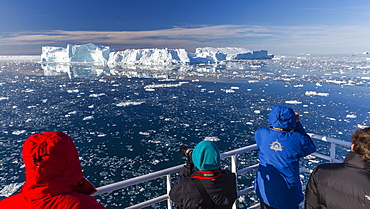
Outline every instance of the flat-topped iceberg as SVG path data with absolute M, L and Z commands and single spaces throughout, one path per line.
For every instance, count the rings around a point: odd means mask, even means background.
M 115 64 L 120 64 L 137 65 L 135 64 L 144 65 L 160 65 L 177 64 L 181 63 L 185 64 L 189 63 L 189 59 L 188 54 L 185 49 L 125 49 L 127 50 L 111 53 L 109 59 L 108 64 L 114 65 Z
M 83 45 L 72 45 L 68 44 L 66 48 L 59 47 L 43 46 L 42 48 L 41 61 L 44 62 L 92 62 L 105 63 L 109 60 L 110 53 L 117 51 L 107 46 L 101 46 L 90 43 Z
M 273 55 L 269 55 L 267 54 L 267 50 L 256 51 L 252 51 L 244 48 L 230 47 L 217 48 L 211 47 L 205 47 L 203 48 L 196 48 L 196 52 L 193 54 L 189 54 L 190 59 L 191 63 L 216 63 L 222 61 L 242 60 L 245 59 L 269 59 L 273 58 Z
M 123 51 L 117 51 L 107 46 L 101 46 L 90 43 L 83 45 L 72 45 L 68 44 L 66 49 L 62 47 L 42 46 L 41 62 L 81 62 L 102 63 L 112 65 L 161 65 L 159 66 L 182 64 L 213 63 L 217 63 L 223 61 L 227 61 L 249 59 L 269 59 L 273 58 L 273 55 L 268 55 L 267 50 L 253 51 L 243 48 L 232 47 L 218 48 L 211 47 L 197 48 L 196 49 L 195 53 L 189 53 L 184 49 L 159 49 L 155 48 L 151 49 L 127 49 Z

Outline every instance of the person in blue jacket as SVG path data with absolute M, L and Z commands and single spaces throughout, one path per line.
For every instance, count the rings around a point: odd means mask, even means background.
M 299 162 L 300 158 L 304 157 L 314 152 L 316 148 L 313 142 L 304 129 L 300 121 L 299 114 L 294 112 L 292 108 L 281 106 L 275 106 L 271 111 L 269 117 L 269 123 L 268 127 L 258 129 L 255 133 L 255 139 L 257 143 L 258 153 L 260 162 L 256 177 L 254 184 L 255 190 L 262 209 L 293 209 L 298 208 L 299 204 L 303 201 L 304 197 L 299 175 Z

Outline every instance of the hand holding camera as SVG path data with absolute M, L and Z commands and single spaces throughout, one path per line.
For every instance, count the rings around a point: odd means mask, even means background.
M 186 165 L 192 170 L 192 169 L 194 166 L 193 162 L 192 161 L 192 155 L 193 149 L 188 146 L 184 145 L 180 147 L 179 151 L 182 155 L 186 157 L 187 159 Z

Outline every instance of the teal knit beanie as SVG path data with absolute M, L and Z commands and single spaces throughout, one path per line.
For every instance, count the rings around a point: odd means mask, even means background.
M 214 142 L 210 141 L 201 141 L 201 142 L 197 144 L 192 153 L 192 160 L 196 168 L 202 171 L 208 171 L 215 170 L 220 168 L 220 155 L 219 150 Z

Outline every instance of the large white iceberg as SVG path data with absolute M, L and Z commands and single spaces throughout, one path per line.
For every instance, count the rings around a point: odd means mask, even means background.
M 114 65 L 115 64 L 141 65 L 156 65 L 181 64 L 185 64 L 189 63 L 189 59 L 188 54 L 185 49 L 125 49 L 127 50 L 111 53 L 109 59 L 108 64 Z
M 161 66 L 181 64 L 213 63 L 225 61 L 248 59 L 269 59 L 273 58 L 273 55 L 268 55 L 267 50 L 253 51 L 243 48 L 232 47 L 218 48 L 211 47 L 197 48 L 195 53 L 189 53 L 184 49 L 127 49 L 123 51 L 117 51 L 107 46 L 101 46 L 90 43 L 91 44 L 79 45 L 72 45 L 68 44 L 67 48 L 47 46 L 42 46 L 41 62 L 75 62 L 102 63 L 112 65 L 152 65 Z
M 196 52 L 193 54 L 189 54 L 191 64 L 192 63 L 216 63 L 222 61 L 240 60 L 247 59 L 269 59 L 273 58 L 273 55 L 269 55 L 267 54 L 267 50 L 256 51 L 252 51 L 244 48 L 230 47 L 219 48 L 209 47 L 205 47 L 203 48 L 196 48 Z
M 42 49 L 41 61 L 44 62 L 89 62 L 106 63 L 108 60 L 111 52 L 116 52 L 115 50 L 107 46 L 101 46 L 90 43 L 83 45 L 73 45 L 67 44 L 67 48 L 57 47 L 43 46 Z

